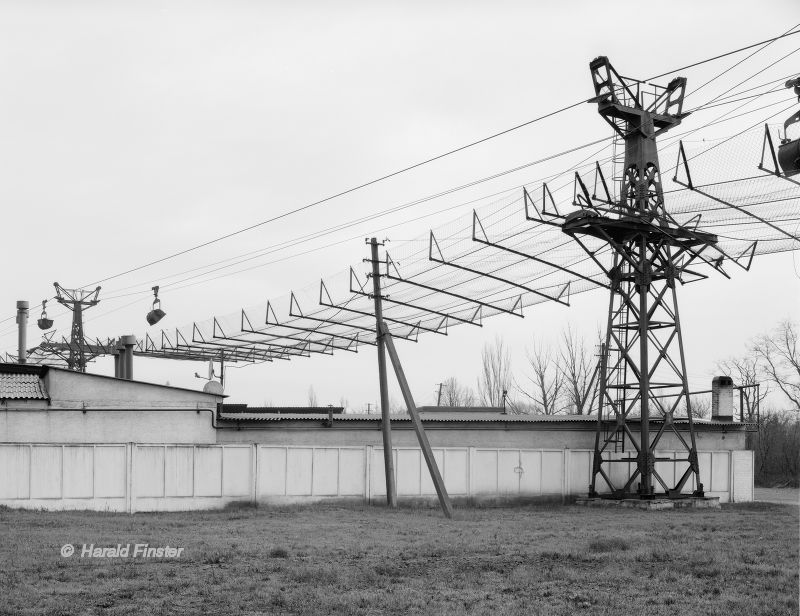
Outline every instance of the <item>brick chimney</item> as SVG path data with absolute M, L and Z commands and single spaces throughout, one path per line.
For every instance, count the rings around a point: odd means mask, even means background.
M 731 377 L 725 376 L 717 376 L 712 379 L 712 411 L 711 413 L 712 419 L 723 421 L 733 421 L 733 381 Z

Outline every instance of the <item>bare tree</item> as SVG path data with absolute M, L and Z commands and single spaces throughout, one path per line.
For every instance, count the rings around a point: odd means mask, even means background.
M 769 388 L 766 384 L 762 387 L 755 387 L 760 381 L 762 370 L 760 358 L 756 353 L 752 352 L 751 354 L 718 362 L 717 367 L 733 380 L 735 385 L 742 386 L 741 395 L 741 411 L 746 421 L 753 421 L 757 419 L 756 412 L 762 402 L 769 392 Z
M 313 385 L 308 388 L 308 407 L 316 407 L 318 403 L 317 397 L 314 389 Z
M 404 400 L 401 399 L 399 402 L 392 396 L 390 396 L 389 401 L 389 408 L 391 414 L 403 414 L 407 413 L 407 408 Z
M 571 412 L 577 414 L 591 414 L 599 375 L 595 373 L 596 363 L 587 351 L 584 340 L 578 337 L 570 327 L 562 332 L 558 364 L 563 376 L 564 397 Z
M 709 396 L 705 394 L 690 394 L 689 399 L 693 418 L 706 418 L 710 416 L 711 404 Z M 685 397 L 682 396 L 675 411 L 675 415 L 679 417 L 688 417 Z
M 441 402 L 443 406 L 460 407 L 475 406 L 475 395 L 472 389 L 460 383 L 454 377 L 450 377 L 442 383 L 441 398 Z
M 564 373 L 560 366 L 558 357 L 554 357 L 549 348 L 545 349 L 540 345 L 534 343 L 533 347 L 527 352 L 529 373 L 525 378 L 530 382 L 524 386 L 517 385 L 517 390 L 532 402 L 533 412 L 541 414 L 552 415 L 564 410 L 562 396 L 565 384 L 565 378 Z
M 504 393 L 508 390 L 510 383 L 510 354 L 502 339 L 498 336 L 491 345 L 487 342 L 482 351 L 482 369 L 478 384 L 478 390 L 481 403 L 486 406 L 497 407 L 503 406 Z
M 782 391 L 792 404 L 792 410 L 800 412 L 800 349 L 798 349 L 798 339 L 800 335 L 795 324 L 788 319 L 779 324 L 773 333 L 761 336 L 757 339 L 752 350 L 761 362 L 761 368 L 763 376 L 774 384 Z

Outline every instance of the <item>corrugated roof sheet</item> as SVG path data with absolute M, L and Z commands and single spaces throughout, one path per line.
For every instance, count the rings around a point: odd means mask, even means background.
M 36 399 L 49 400 L 42 378 L 37 374 L 15 373 L 0 373 L 0 399 Z
M 466 423 L 474 422 L 493 423 L 596 423 L 598 418 L 594 415 L 519 415 L 509 414 L 505 415 L 492 412 L 481 413 L 477 412 L 462 413 L 456 412 L 443 412 L 427 413 L 423 412 L 419 415 L 424 422 L 443 422 Z M 222 412 L 219 418 L 224 421 L 323 421 L 328 419 L 328 414 L 264 413 L 236 413 L 230 414 Z M 333 416 L 334 422 L 351 421 L 381 421 L 381 414 L 342 414 Z M 739 422 L 730 422 L 698 418 L 693 421 L 699 425 L 739 426 L 744 425 Z M 411 421 L 410 415 L 405 414 L 394 414 L 390 417 L 392 421 Z M 688 423 L 687 418 L 675 418 L 675 423 Z M 655 423 L 661 423 L 656 419 L 650 419 Z M 636 418 L 630 418 L 635 422 Z
M 222 414 L 234 414 L 238 415 L 247 414 L 297 414 L 301 414 L 305 415 L 312 414 L 327 414 L 329 409 L 334 414 L 338 415 L 343 413 L 345 407 L 337 406 L 324 407 L 316 406 L 288 406 L 252 407 L 245 404 L 229 404 L 225 403 L 222 409 Z

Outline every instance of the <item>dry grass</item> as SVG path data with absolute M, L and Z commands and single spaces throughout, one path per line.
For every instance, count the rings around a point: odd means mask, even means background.
M 688 510 L 649 512 L 552 506 L 459 510 L 450 522 L 431 509 L 403 509 L 393 512 L 377 507 L 268 508 L 173 514 L 119 514 L 0 511 L 0 613 L 5 614 L 334 614 L 625 614 L 723 614 L 774 615 L 798 613 L 798 507 L 756 504 L 727 506 L 720 511 Z M 167 560 L 62 558 L 58 552 L 64 543 L 104 546 L 131 543 L 185 547 L 183 558 Z

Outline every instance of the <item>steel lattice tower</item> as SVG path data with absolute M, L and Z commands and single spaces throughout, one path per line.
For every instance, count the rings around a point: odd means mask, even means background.
M 602 206 L 582 209 L 567 216 L 561 230 L 574 238 L 607 275 L 611 289 L 604 347 L 601 354 L 598 418 L 590 496 L 597 496 L 598 476 L 608 484 L 613 498 L 653 498 L 659 485 L 667 497 L 679 497 L 692 475 L 696 478 L 695 496 L 704 495 L 700 479 L 676 290 L 676 284 L 704 249 L 717 243 L 717 237 L 677 223 L 665 209 L 656 141 L 656 136 L 679 124 L 684 116 L 682 109 L 686 78 L 676 78 L 666 87 L 644 92 L 641 83 L 618 75 L 605 56 L 590 62 L 599 114 L 612 126 L 625 145 L 625 164 L 618 197 Z M 671 463 L 686 463 L 686 470 L 674 481 L 656 472 L 656 450 L 663 436 L 671 432 L 687 455 L 662 459 Z M 612 250 L 612 267 L 604 266 L 581 237 L 596 237 Z M 677 429 L 672 418 L 683 402 L 688 420 L 688 437 Z M 610 465 L 624 463 L 631 472 L 610 471 Z M 632 455 L 610 456 L 621 451 Z M 638 434 L 629 426 L 639 424 Z
M 69 348 L 69 354 L 67 360 L 68 369 L 82 372 L 86 371 L 87 358 L 86 353 L 86 343 L 83 328 L 83 309 L 93 307 L 99 303 L 99 286 L 91 292 L 80 289 L 65 289 L 55 281 L 56 297 L 57 301 L 72 311 L 73 315 Z

